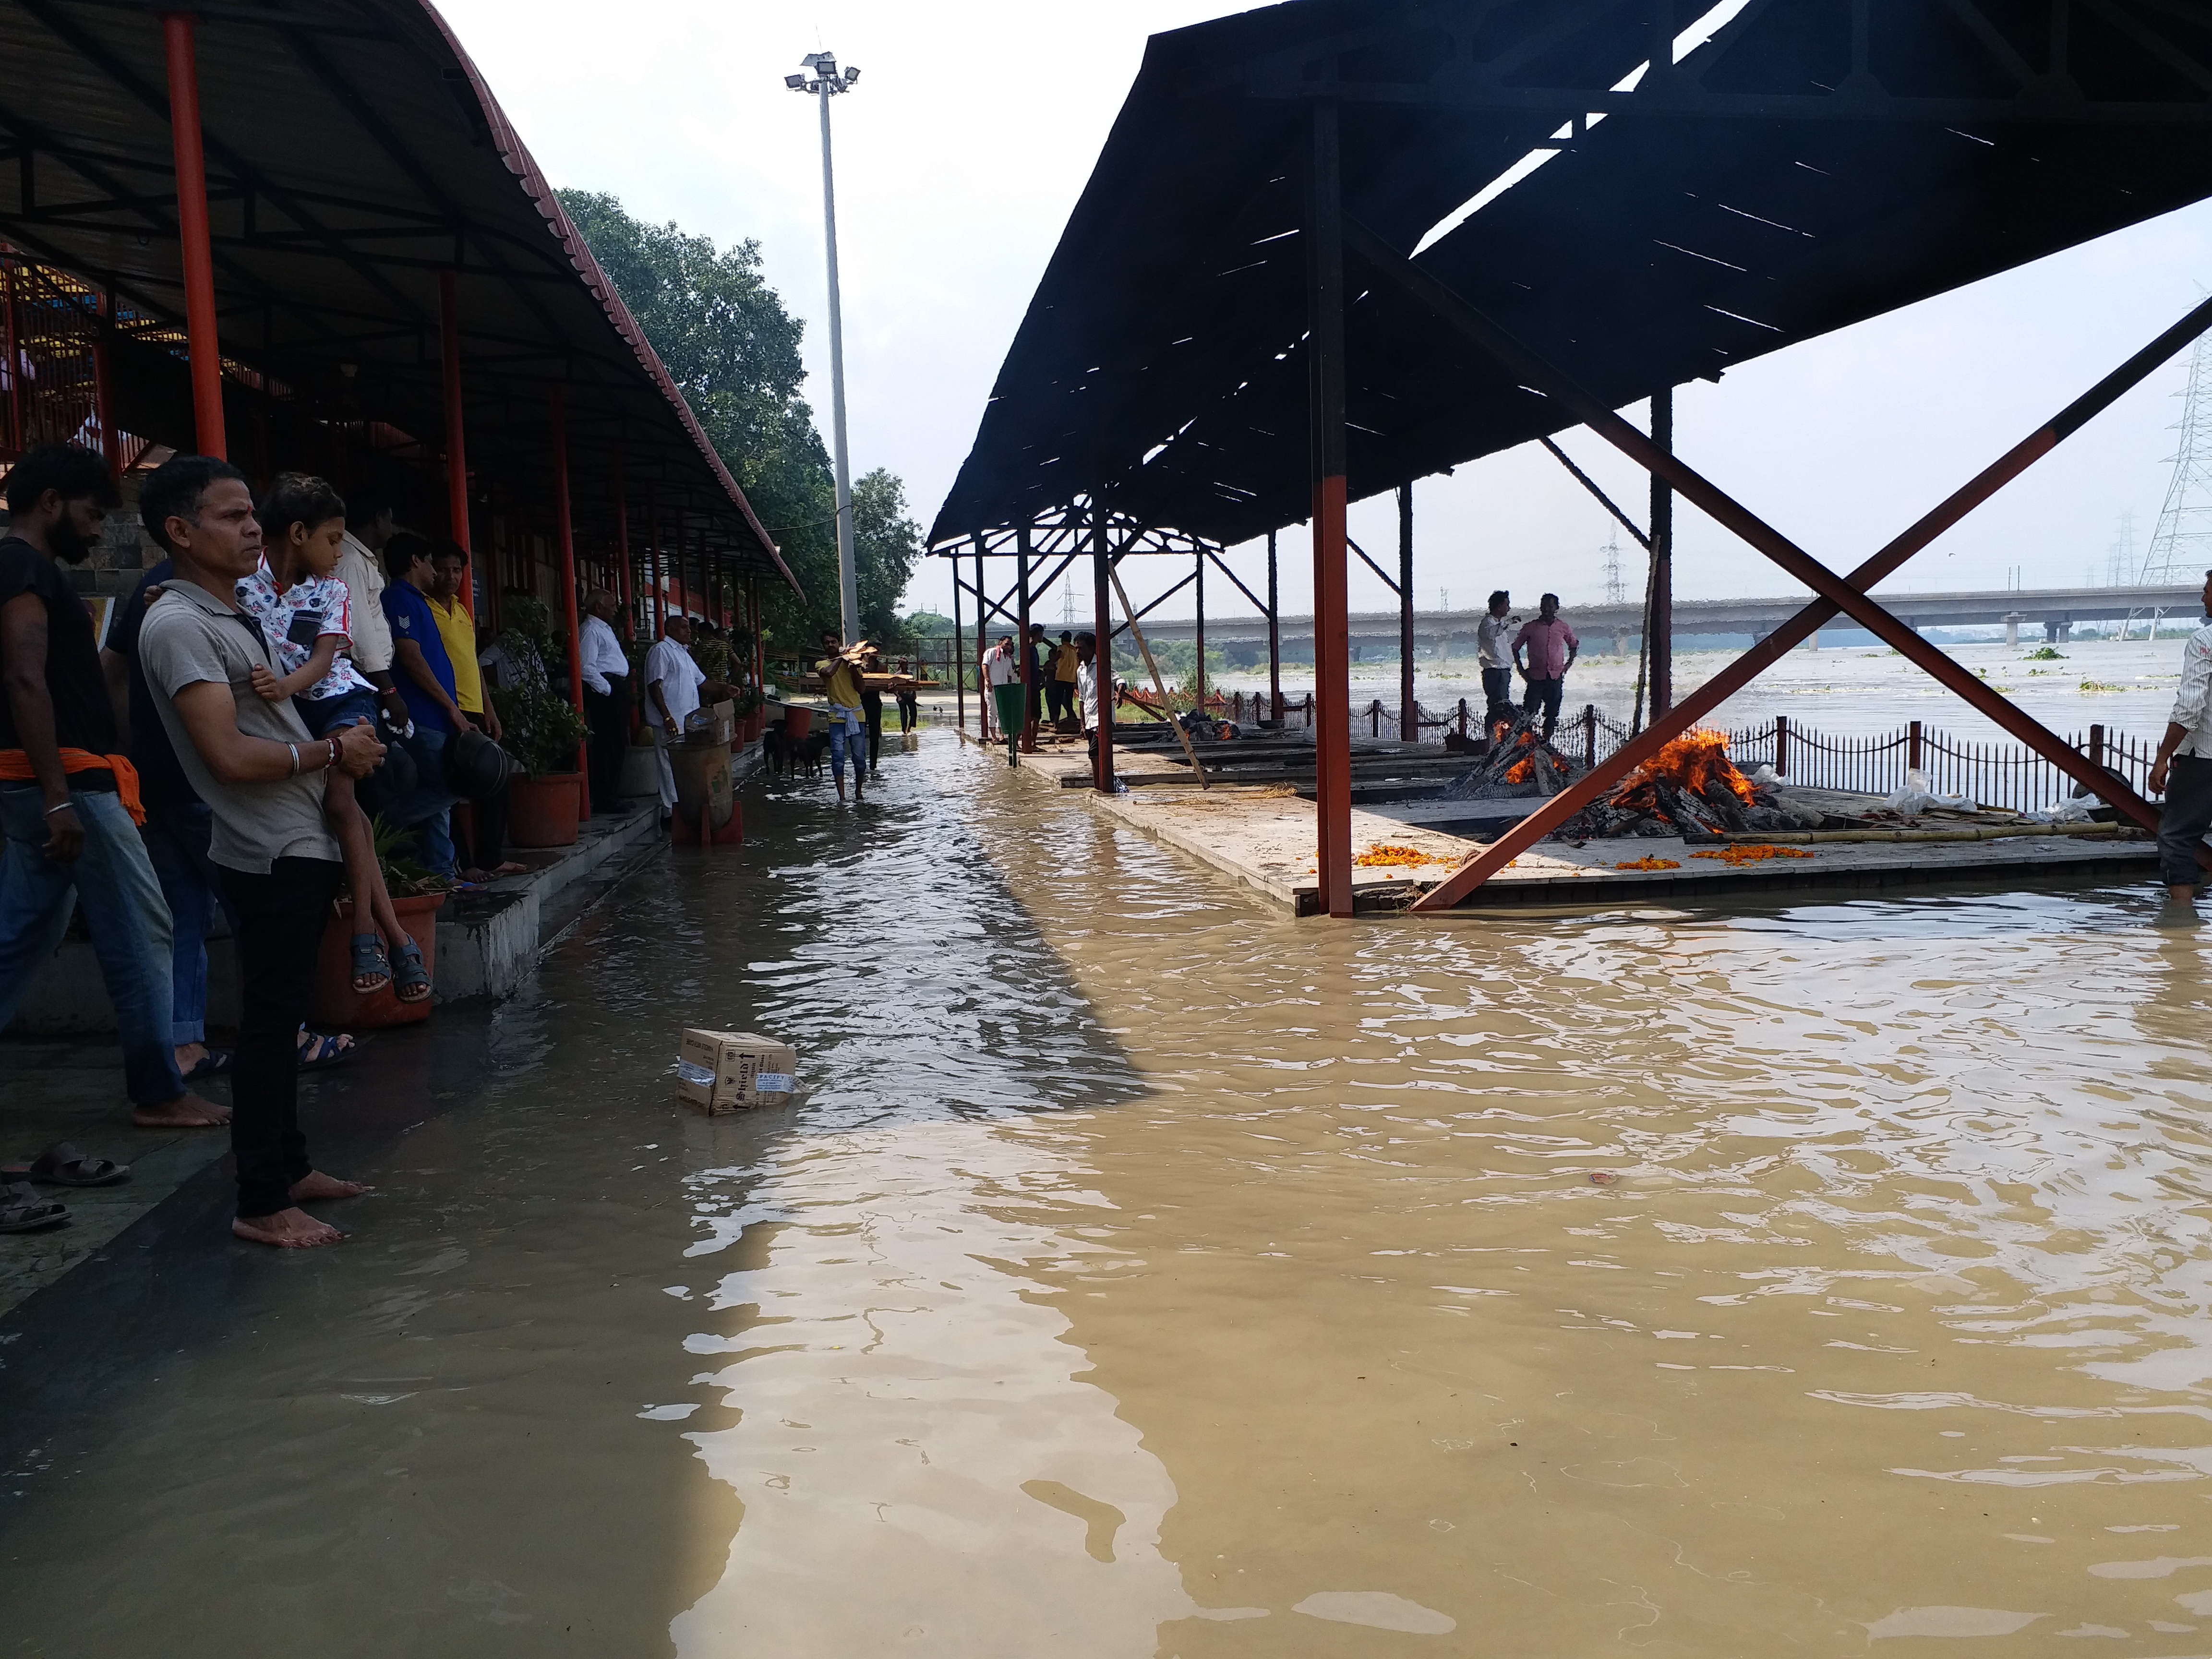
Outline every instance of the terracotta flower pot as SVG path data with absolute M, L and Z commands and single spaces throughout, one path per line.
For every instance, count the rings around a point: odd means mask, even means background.
M 813 709 L 810 707 L 787 703 L 785 715 L 788 738 L 794 742 L 809 735 Z
M 356 930 L 351 900 L 340 901 L 337 914 L 327 922 L 319 951 L 316 982 L 310 1012 L 311 1023 L 328 1029 L 359 1031 L 422 1021 L 429 1017 L 432 999 L 404 1005 L 397 999 L 393 983 L 366 996 L 354 990 L 349 939 Z M 447 894 L 394 897 L 393 907 L 408 933 L 418 945 L 434 986 L 436 913 L 446 901 Z M 387 940 L 387 954 L 398 967 L 396 946 Z
M 535 776 L 516 776 L 508 786 L 508 842 L 518 848 L 539 848 L 573 845 L 578 841 L 580 794 L 586 782 L 581 774 L 565 773 Z

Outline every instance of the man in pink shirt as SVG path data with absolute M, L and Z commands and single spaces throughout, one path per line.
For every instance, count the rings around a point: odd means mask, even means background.
M 1542 594 L 1539 617 L 1523 625 L 1512 645 L 1515 664 L 1526 682 L 1522 712 L 1534 714 L 1540 706 L 1544 713 L 1544 738 L 1549 741 L 1559 717 L 1564 693 L 1564 676 L 1578 655 L 1579 641 L 1571 627 L 1559 614 L 1559 599 L 1555 593 Z

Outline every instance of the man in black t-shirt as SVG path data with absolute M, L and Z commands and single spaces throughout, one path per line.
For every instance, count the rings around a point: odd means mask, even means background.
M 76 446 L 48 446 L 29 451 L 7 475 L 5 494 L 12 524 L 0 550 L 0 1030 L 11 1020 L 25 988 L 56 953 L 75 902 L 82 907 L 117 1018 L 134 1121 L 150 1127 L 215 1127 L 228 1121 L 228 1109 L 186 1092 L 172 1049 L 171 918 L 136 824 L 143 818 L 135 769 L 121 753 L 89 611 L 62 567 L 82 562 L 99 542 L 106 513 L 120 498 L 103 459 Z

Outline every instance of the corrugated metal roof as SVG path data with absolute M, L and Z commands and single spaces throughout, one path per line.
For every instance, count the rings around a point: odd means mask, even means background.
M 933 544 L 1031 523 L 1089 496 L 1134 520 L 1232 544 L 1304 519 L 1310 511 L 1304 185 L 1312 100 L 1339 104 L 1345 210 L 1404 252 L 1432 238 L 1421 265 L 1616 407 L 2212 195 L 2212 13 L 2163 0 L 1734 0 L 1712 10 L 1660 0 L 1294 0 L 1156 38 L 1000 371 L 975 445 L 932 529 Z M 1574 423 L 1347 254 L 1349 483 L 1358 499 Z
M 434 9 L 422 0 L 236 0 L 193 8 L 223 350 L 293 391 L 259 414 L 382 421 L 437 447 L 443 432 L 437 280 L 441 269 L 458 269 L 470 470 L 550 497 L 550 397 L 564 386 L 575 513 L 581 526 L 611 519 L 612 451 L 619 441 L 630 504 L 684 513 L 689 546 L 793 580 L 681 393 L 587 249 L 482 76 Z M 152 8 L 116 0 L 0 0 L 9 74 L 0 114 L 0 236 L 157 314 L 182 319 L 183 304 L 161 22 Z M 240 402 L 231 446 L 242 453 L 253 410 Z

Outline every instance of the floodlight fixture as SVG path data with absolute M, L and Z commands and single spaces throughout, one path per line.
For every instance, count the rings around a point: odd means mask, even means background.
M 848 85 L 857 82 L 860 74 L 860 69 L 856 66 L 848 66 L 843 72 L 844 79 Z
M 808 83 L 805 76 L 799 74 L 792 74 L 785 76 L 785 83 L 788 88 L 805 91 Z

